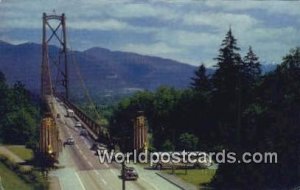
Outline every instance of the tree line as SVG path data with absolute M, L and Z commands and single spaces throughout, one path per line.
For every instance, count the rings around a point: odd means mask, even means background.
M 224 149 L 237 152 L 239 159 L 243 152 L 278 152 L 278 164 L 220 164 L 216 174 L 211 184 L 219 189 L 250 189 L 285 188 L 297 185 L 300 175 L 300 168 L 299 164 L 300 156 L 300 130 L 298 125 L 300 121 L 300 47 L 291 49 L 274 71 L 262 75 L 259 59 L 250 46 L 245 57 L 241 56 L 237 41 L 230 28 L 222 42 L 216 58 L 215 72 L 211 76 L 207 74 L 204 63 L 198 68 L 191 80 L 191 88 L 180 91 L 170 87 L 161 87 L 154 92 L 146 91 L 138 93 L 121 101 L 116 107 L 110 119 L 110 125 L 111 135 L 123 142 L 121 147 L 125 152 L 132 148 L 133 125 L 132 120 L 138 111 L 143 110 L 147 118 L 150 137 L 150 149 L 163 151 L 178 150 L 185 150 L 190 151 L 194 150 L 217 151 Z
M 7 83 L 5 76 L 1 71 L 0 73 L 0 142 L 7 144 L 25 144 L 31 148 L 35 148 L 38 142 L 39 134 L 38 130 L 40 122 L 40 117 L 39 106 L 38 101 L 33 100 L 32 96 L 29 91 L 26 90 L 24 85 L 20 82 L 15 83 L 11 88 Z

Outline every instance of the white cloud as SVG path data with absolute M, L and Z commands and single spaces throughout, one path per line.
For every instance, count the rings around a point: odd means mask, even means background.
M 294 15 L 300 15 L 300 10 L 299 12 L 300 5 L 300 1 L 205 1 L 206 6 L 215 8 L 217 7 L 227 11 L 234 11 L 253 10 L 257 9 L 256 10 L 260 9 L 265 11 L 271 14 L 276 14 L 281 13 L 279 14 Z
M 179 30 L 173 31 L 169 29 L 166 29 L 162 30 L 156 32 L 155 38 L 156 40 L 165 41 L 174 46 L 194 47 L 197 46 L 205 46 L 214 44 L 219 43 L 221 39 L 219 35 L 210 33 L 200 32 L 193 32 L 185 30 Z
M 105 31 L 116 30 L 122 30 L 129 26 L 126 24 L 128 23 L 123 22 L 113 19 L 109 19 L 105 20 L 91 20 L 89 21 L 85 20 L 83 21 L 69 22 L 68 25 L 71 29 L 78 29 L 95 30 L 101 30 Z
M 117 6 L 113 6 L 108 9 L 113 17 L 126 18 L 137 18 L 150 17 L 162 19 L 167 20 L 178 18 L 178 13 L 171 9 L 169 9 L 165 7 L 160 6 L 156 6 L 152 4 L 141 3 L 137 3 L 135 4 L 123 4 L 122 7 Z
M 96 33 L 102 31 L 108 33 L 114 31 L 120 36 L 125 35 L 132 41 L 125 40 L 121 42 L 117 41 L 113 38 L 105 41 L 77 38 L 78 44 L 86 46 L 101 46 L 151 55 L 155 55 L 185 61 L 194 64 L 199 64 L 203 60 L 210 65 L 213 63 L 212 58 L 217 55 L 219 46 L 231 24 L 233 33 L 238 40 L 238 44 L 245 51 L 248 45 L 252 45 L 255 51 L 264 59 L 280 60 L 285 53 L 287 49 L 299 44 L 300 1 L 295 2 L 277 1 L 209 1 L 172 1 L 152 0 L 146 1 L 126 0 L 74 0 L 70 1 L 60 0 L 2 0 L 0 7 L 0 39 L 5 35 L 7 39 L 17 39 L 23 41 L 34 38 L 20 34 L 21 29 L 28 29 L 41 30 L 43 12 L 51 13 L 54 8 L 58 14 L 66 12 L 68 29 L 75 31 L 85 29 Z M 274 14 L 278 19 L 278 15 L 284 14 L 285 20 L 292 19 L 289 23 L 282 23 L 270 19 Z M 13 36 L 16 30 L 18 36 Z M 41 36 L 36 36 L 38 42 Z
M 247 30 L 251 28 L 260 23 L 261 22 L 252 17 L 248 15 L 244 14 L 238 14 L 226 13 L 218 12 L 220 13 L 210 12 L 205 12 L 203 13 L 194 13 L 186 14 L 183 19 L 183 22 L 188 25 L 200 26 L 203 25 L 210 26 L 218 29 L 222 31 L 229 28 L 229 26 L 236 27 L 241 28 L 239 29 Z

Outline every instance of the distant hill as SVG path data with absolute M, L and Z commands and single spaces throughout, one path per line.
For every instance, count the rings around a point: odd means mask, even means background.
M 141 90 L 153 90 L 162 85 L 172 86 L 179 89 L 188 87 L 191 81 L 190 79 L 194 74 L 196 67 L 183 63 L 168 59 L 151 56 L 141 55 L 134 53 L 115 51 L 111 51 L 106 48 L 95 47 L 84 51 L 77 51 L 69 52 L 69 66 L 71 94 L 77 97 L 82 97 L 84 92 L 81 83 L 81 77 L 85 82 L 86 86 L 89 91 L 94 97 L 107 96 L 118 94 L 126 94 Z M 0 40 L 0 70 L 5 73 L 7 79 L 10 84 L 20 81 L 24 83 L 28 89 L 37 94 L 40 92 L 40 87 L 41 49 L 41 45 L 33 43 L 26 43 L 18 45 L 13 45 Z M 262 68 L 263 73 L 270 72 L 276 68 L 276 64 L 271 64 L 263 63 Z M 51 59 L 56 55 L 59 50 L 56 46 L 50 46 L 49 50 Z M 208 74 L 213 74 L 215 69 L 207 69 Z
M 108 94 L 116 92 L 120 92 L 124 93 L 139 90 L 152 90 L 162 85 L 172 86 L 176 88 L 184 88 L 189 86 L 190 80 L 196 67 L 168 59 L 158 57 L 141 55 L 132 53 L 116 51 L 112 51 L 102 48 L 97 47 L 82 51 L 74 51 L 69 53 L 70 83 L 72 94 L 81 94 L 83 90 L 81 89 L 79 74 L 83 79 L 87 87 L 92 94 L 104 93 Z M 41 44 L 28 43 L 17 45 L 13 45 L 0 40 L 0 70 L 5 73 L 9 83 L 13 83 L 17 81 L 22 81 L 33 92 L 38 93 L 40 89 L 41 47 Z M 50 52 L 50 57 L 54 56 L 53 52 L 58 52 L 58 48 L 51 45 Z
M 269 63 L 262 63 L 261 69 L 263 74 L 268 73 L 275 70 L 277 66 L 277 64 Z

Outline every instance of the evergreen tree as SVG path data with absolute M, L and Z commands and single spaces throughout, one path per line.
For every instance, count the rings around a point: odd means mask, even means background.
M 213 113 L 217 118 L 218 122 L 214 125 L 217 125 L 219 129 L 218 132 L 218 138 L 220 139 L 220 143 L 226 146 L 230 145 L 236 145 L 238 140 L 238 130 L 240 126 L 241 104 L 240 90 L 241 82 L 241 74 L 240 70 L 242 64 L 242 60 L 239 51 L 240 49 L 237 45 L 237 41 L 233 35 L 231 29 L 229 29 L 224 40 L 222 42 L 218 57 L 214 59 L 217 60 L 217 69 L 215 73 L 212 78 L 213 85 L 214 87 L 212 104 L 213 102 Z
M 261 66 L 258 58 L 254 52 L 253 51 L 251 46 L 250 46 L 247 54 L 244 58 L 243 60 L 243 64 L 241 69 L 244 77 L 244 82 L 248 84 L 247 87 L 253 88 L 255 84 L 258 80 L 261 74 Z
M 193 89 L 200 92 L 205 92 L 209 90 L 210 88 L 210 82 L 207 75 L 206 74 L 206 69 L 204 65 L 205 64 L 201 64 L 197 70 L 195 71 L 195 75 L 196 76 L 192 77 L 192 82 L 191 84 Z
M 300 175 L 299 164 L 300 156 L 299 152 L 300 142 L 300 127 L 299 129 L 300 116 L 300 47 L 292 50 L 288 55 L 284 57 L 281 65 L 279 65 L 275 71 L 266 75 L 256 88 L 258 93 L 254 95 L 259 97 L 260 101 L 250 105 L 243 115 L 248 124 L 244 127 L 243 152 L 276 152 L 278 156 L 277 163 L 259 164 L 255 163 L 243 164 L 220 164 L 212 184 L 216 189 L 229 189 L 233 188 L 240 189 L 293 189 L 293 187 L 299 186 L 299 179 Z M 233 173 L 236 175 L 229 175 Z
M 214 59 L 217 60 L 217 69 L 214 75 L 213 76 L 213 80 L 214 86 L 216 90 L 222 93 L 228 93 L 235 92 L 235 90 L 237 86 L 239 68 L 241 64 L 241 57 L 239 53 L 240 48 L 237 45 L 237 41 L 233 35 L 231 29 L 229 29 L 224 40 L 223 41 L 219 50 L 219 54 L 217 58 Z

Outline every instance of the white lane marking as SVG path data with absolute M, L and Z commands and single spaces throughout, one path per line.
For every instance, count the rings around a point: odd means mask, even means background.
M 110 168 L 110 172 L 113 173 L 113 174 L 118 176 L 118 173 L 115 171 L 111 169 Z
M 88 161 L 88 163 L 93 169 L 93 167 L 92 163 Z
M 141 177 L 138 178 L 144 181 L 151 186 L 156 190 L 160 189 L 158 188 L 153 184 L 149 182 L 145 179 Z
M 84 138 L 84 143 L 88 146 L 86 147 L 90 147 L 90 145 Z
M 86 190 L 78 174 L 77 173 L 76 171 L 75 174 L 78 179 L 81 186 L 83 190 Z
M 76 147 L 77 148 L 80 150 L 78 145 L 77 144 L 75 145 Z
M 107 182 L 102 178 L 101 179 L 102 181 L 106 186 Z
M 107 163 L 104 163 L 105 167 L 108 168 L 109 167 Z
M 83 157 L 85 160 L 88 160 L 86 156 L 84 154 Z

